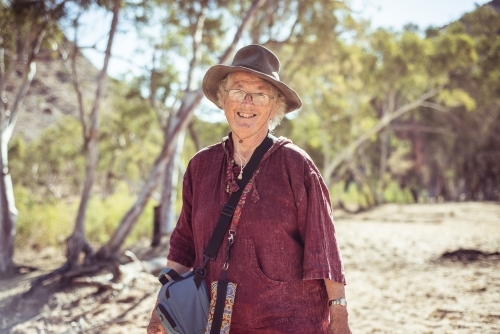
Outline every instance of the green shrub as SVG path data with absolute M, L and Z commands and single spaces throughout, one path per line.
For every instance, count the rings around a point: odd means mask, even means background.
M 79 199 L 71 200 L 39 199 L 26 188 L 16 186 L 15 191 L 16 204 L 19 212 L 15 242 L 16 247 L 37 247 L 54 246 L 62 249 L 66 246 L 65 241 L 72 233 L 79 204 Z M 91 198 L 86 214 L 86 223 L 85 228 L 87 240 L 98 248 L 107 242 L 125 214 L 137 198 L 124 189 L 125 185 L 120 185 L 115 193 L 105 198 L 96 195 Z M 125 245 L 130 245 L 145 237 L 151 237 L 153 225 L 153 212 L 154 202 L 150 201 L 125 241 Z
M 15 192 L 16 205 L 19 213 L 17 224 L 17 232 L 15 240 L 16 247 L 35 246 L 54 246 L 59 247 L 63 245 L 65 240 L 69 235 L 73 229 L 76 210 L 76 203 L 69 203 L 64 201 L 46 200 L 42 201 L 38 199 L 27 189 L 17 185 Z

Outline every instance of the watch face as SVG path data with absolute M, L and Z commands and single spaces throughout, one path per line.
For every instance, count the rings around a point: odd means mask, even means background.
M 336 305 L 340 305 L 344 307 L 347 307 L 347 303 L 345 298 L 341 298 L 333 300 L 332 299 L 329 303 L 329 306 Z

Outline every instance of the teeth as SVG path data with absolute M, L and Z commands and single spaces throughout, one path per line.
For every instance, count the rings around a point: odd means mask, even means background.
M 246 118 L 251 118 L 257 115 L 255 114 L 247 114 L 239 113 L 238 111 L 238 115 L 241 117 Z

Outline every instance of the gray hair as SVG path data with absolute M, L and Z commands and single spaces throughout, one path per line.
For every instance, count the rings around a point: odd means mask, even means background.
M 286 113 L 287 106 L 285 98 L 275 86 L 268 82 L 264 80 L 269 88 L 271 89 L 271 93 L 275 99 L 275 112 L 273 116 L 270 120 L 269 126 L 269 130 L 272 131 L 280 124 Z M 222 107 L 222 102 L 227 89 L 230 83 L 230 79 L 233 73 L 229 73 L 219 84 L 217 94 L 217 104 Z

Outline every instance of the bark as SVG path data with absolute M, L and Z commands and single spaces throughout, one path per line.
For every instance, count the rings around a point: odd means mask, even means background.
M 198 135 L 195 130 L 193 124 L 193 122 L 191 122 L 188 126 L 188 128 L 189 134 L 192 140 L 195 147 L 195 151 L 197 152 L 202 149 L 200 141 Z
M 169 234 L 173 230 L 175 217 L 174 213 L 179 175 L 181 153 L 184 142 L 185 133 L 184 131 L 179 134 L 172 156 L 167 165 L 164 176 L 162 193 L 160 207 L 160 219 L 161 227 L 159 232 L 163 235 Z
M 117 253 L 139 217 L 157 185 L 166 167 L 168 160 L 172 158 L 172 154 L 176 145 L 175 140 L 180 132 L 184 130 L 189 122 L 195 109 L 204 97 L 201 88 L 193 92 L 187 92 L 185 93 L 180 107 L 176 114 L 177 123 L 171 132 L 167 134 L 164 144 L 160 153 L 154 162 L 152 170 L 143 188 L 136 201 L 122 219 L 118 227 L 106 245 L 102 247 L 96 255 L 96 259 L 109 259 L 117 256 Z M 220 58 L 218 63 L 227 63 L 234 51 L 238 42 L 241 38 L 244 30 L 248 28 L 256 12 L 267 0 L 254 0 L 251 6 L 247 12 L 234 37 L 232 42 Z
M 332 180 L 332 176 L 336 169 L 340 167 L 342 164 L 347 163 L 352 160 L 355 153 L 361 145 L 370 139 L 370 137 L 377 134 L 384 129 L 395 120 L 405 114 L 424 104 L 426 100 L 435 96 L 441 91 L 442 87 L 437 87 L 422 94 L 419 98 L 412 102 L 407 104 L 388 115 L 385 115 L 376 125 L 353 141 L 350 145 L 343 150 L 327 165 L 322 174 L 323 174 L 326 184 L 330 187 L 333 185 Z
M 95 179 L 97 166 L 99 157 L 98 147 L 99 135 L 99 119 L 100 105 L 104 92 L 107 79 L 107 69 L 111 53 L 111 49 L 118 23 L 119 12 L 121 4 L 121 0 L 114 0 L 113 7 L 113 16 L 111 24 L 107 46 L 105 54 L 103 67 L 98 76 L 97 86 L 94 100 L 92 110 L 90 115 L 89 132 L 85 134 L 85 147 L 87 156 L 86 175 L 82 191 L 80 203 L 76 219 L 74 231 L 67 241 L 67 266 L 70 268 L 77 267 L 79 255 L 82 251 L 86 254 L 86 261 L 92 253 L 92 249 L 85 239 L 84 231 L 85 223 L 85 216 L 93 185 Z M 82 126 L 85 126 L 83 122 Z
M 45 35 L 47 22 L 44 22 L 37 31 L 36 36 L 26 56 L 27 60 L 23 69 L 23 76 L 21 85 L 16 95 L 11 108 L 7 110 L 7 100 L 5 95 L 6 79 L 6 73 L 12 73 L 18 62 L 11 62 L 10 68 L 5 71 L 4 64 L 4 52 L 3 45 L 0 46 L 1 51 L 0 60 L 1 65 L 0 70 L 1 87 L 0 94 L 0 155 L 0 217 L 1 221 L 0 250 L 0 276 L 7 275 L 14 272 L 15 268 L 13 261 L 14 247 L 15 228 L 18 212 L 15 203 L 12 181 L 9 171 L 8 162 L 8 145 L 15 127 L 22 104 L 36 73 L 36 65 L 35 60 L 40 48 L 41 43 Z
M 0 277 L 9 275 L 13 273 L 15 268 L 13 261 L 14 248 L 15 226 L 18 214 L 15 205 L 13 190 L 11 177 L 8 172 L 7 161 L 7 143 L 0 139 L 1 150 L 0 169 L 2 172 L 0 179 L 0 215 L 1 223 L 0 246 Z

